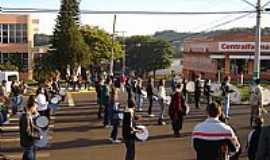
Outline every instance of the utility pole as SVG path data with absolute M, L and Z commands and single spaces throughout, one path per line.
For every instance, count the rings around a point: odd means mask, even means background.
M 115 34 L 116 19 L 116 15 L 114 15 L 113 23 L 113 27 L 112 42 L 111 55 L 110 70 L 110 75 L 111 75 L 115 74 L 113 73 L 114 67 L 114 48 Z
M 253 76 L 253 80 L 261 78 L 260 77 L 260 69 L 261 53 L 261 12 L 262 14 L 261 0 L 257 0 L 256 11 L 257 14 L 256 19 L 256 33 L 255 50 L 254 67 Z

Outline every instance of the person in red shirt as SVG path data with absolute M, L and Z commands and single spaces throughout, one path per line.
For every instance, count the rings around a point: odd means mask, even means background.
M 169 108 L 169 114 L 171 121 L 173 130 L 176 137 L 179 137 L 180 135 L 179 131 L 182 129 L 183 117 L 185 113 L 184 109 L 185 107 L 185 100 L 181 92 L 181 84 L 177 84 L 176 87 L 175 93 L 172 96 L 171 102 Z

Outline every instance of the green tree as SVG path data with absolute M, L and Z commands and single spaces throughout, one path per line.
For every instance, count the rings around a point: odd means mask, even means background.
M 8 61 L 9 61 L 9 65 L 7 66 L 11 65 L 16 66 L 17 70 L 22 71 L 24 66 L 23 63 L 22 59 L 20 58 L 22 57 L 17 54 L 12 54 L 11 56 L 10 54 Z
M 84 40 L 88 46 L 89 49 L 91 53 L 90 58 L 91 62 L 96 65 L 101 63 L 102 62 L 109 62 L 111 58 L 112 43 L 112 39 L 110 34 L 103 30 L 95 26 L 90 26 L 86 25 L 88 26 L 83 26 L 81 29 L 81 33 L 84 38 Z M 114 51 L 114 59 L 118 59 L 122 57 L 123 53 L 123 45 L 122 45 L 117 41 L 116 40 L 113 47 Z
M 134 70 L 141 75 L 142 75 L 151 71 L 155 71 L 159 69 L 164 69 L 170 66 L 171 65 L 171 61 L 174 54 L 174 52 L 171 45 L 167 42 L 163 40 L 157 39 L 150 36 L 134 36 L 132 37 L 131 37 L 126 40 L 127 50 L 126 49 L 127 55 L 127 66 L 129 70 Z
M 80 32 L 79 19 L 79 6 L 80 0 L 62 0 L 60 9 L 59 14 L 57 18 L 56 23 L 53 34 L 52 41 L 52 47 L 51 51 L 52 56 L 49 56 L 50 64 L 53 65 L 62 72 L 65 72 L 66 66 L 69 65 L 73 68 L 77 65 L 81 65 L 89 63 L 89 57 L 88 48 Z

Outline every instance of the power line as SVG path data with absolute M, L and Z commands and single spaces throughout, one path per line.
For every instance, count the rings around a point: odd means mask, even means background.
M 270 1 L 269 1 L 265 3 L 262 7 L 263 8 L 270 4 Z
M 247 0 L 240 0 L 251 6 L 254 8 L 256 8 L 256 5 L 255 5 Z
M 207 29 L 204 31 L 202 32 L 206 32 L 212 30 L 213 30 L 220 27 L 231 23 L 237 21 L 246 17 L 250 15 L 250 13 L 246 14 L 245 14 L 234 18 L 230 20 L 224 22 L 216 25 Z
M 200 12 L 180 12 L 162 11 L 103 11 L 85 10 L 81 10 L 80 14 L 125 14 L 134 15 L 132 14 L 141 15 L 205 15 L 224 14 L 238 14 L 253 13 L 257 12 L 255 10 L 251 10 L 235 11 L 216 11 L 208 12 L 210 11 Z M 58 9 L 54 9 L 38 8 L 5 8 L 3 7 L 1 12 L 4 13 L 58 13 L 59 11 Z

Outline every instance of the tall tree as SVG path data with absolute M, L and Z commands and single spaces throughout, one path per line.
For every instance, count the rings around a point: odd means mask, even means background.
M 160 69 L 164 69 L 170 66 L 172 58 L 174 54 L 174 50 L 173 50 L 171 45 L 167 42 L 166 41 L 151 37 L 152 36 L 135 36 L 131 37 L 126 40 L 127 50 L 126 49 L 127 55 L 127 66 L 129 70 L 134 70 L 138 73 L 142 75 L 151 71 L 155 72 L 156 70 Z
M 91 57 L 90 55 L 91 62 L 95 64 L 99 64 L 102 62 L 109 62 L 111 58 L 112 52 L 111 54 L 112 43 L 112 39 L 110 34 L 103 30 L 95 26 L 91 26 L 85 25 L 87 26 L 83 26 L 81 30 L 82 35 L 91 52 Z M 114 58 L 117 59 L 121 58 L 123 54 L 123 46 L 117 41 L 116 40 L 113 47 L 114 49 Z
M 70 65 L 72 69 L 77 65 L 81 65 L 89 62 L 89 57 L 88 48 L 80 32 L 79 19 L 79 6 L 80 0 L 62 0 L 60 10 L 57 18 L 56 23 L 53 34 L 52 41 L 52 55 L 50 58 L 50 62 L 63 72 L 64 72 L 67 65 Z

